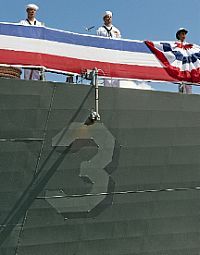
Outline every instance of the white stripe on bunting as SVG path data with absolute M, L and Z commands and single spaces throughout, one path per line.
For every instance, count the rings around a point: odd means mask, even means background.
M 115 50 L 93 47 L 83 46 L 79 45 L 56 42 L 46 40 L 18 37 L 12 36 L 0 35 L 0 48 L 8 50 L 20 51 L 36 53 L 40 53 L 58 56 L 87 60 L 103 62 L 114 63 L 128 65 L 148 66 L 157 67 L 162 67 L 159 61 L 154 54 L 143 53 L 137 52 L 131 52 Z

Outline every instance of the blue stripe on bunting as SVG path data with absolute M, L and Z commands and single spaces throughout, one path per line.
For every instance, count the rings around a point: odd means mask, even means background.
M 126 51 L 133 52 L 148 53 L 152 54 L 150 50 L 145 43 L 141 42 L 137 42 L 121 40 L 110 39 L 102 37 L 96 37 L 78 34 L 76 34 L 69 32 L 59 31 L 43 27 L 26 26 L 14 24 L 6 24 L 0 23 L 0 35 L 3 35 L 30 38 L 46 40 L 51 41 L 79 45 L 93 47 L 104 48 L 114 50 Z
M 169 43 L 159 43 L 164 46 L 163 47 L 164 52 L 167 52 L 172 51 L 171 46 Z
M 187 64 L 194 63 L 198 60 L 200 60 L 200 52 L 195 53 L 190 55 L 191 56 L 185 56 L 179 51 L 173 51 L 170 44 L 168 43 L 160 43 L 164 46 L 163 47 L 164 52 L 172 52 L 174 55 L 176 59 L 177 60 L 182 62 L 182 64 Z

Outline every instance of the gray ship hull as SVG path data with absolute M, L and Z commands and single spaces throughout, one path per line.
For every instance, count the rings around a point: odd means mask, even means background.
M 100 87 L 100 109 L 101 121 L 90 125 L 84 125 L 94 104 L 94 91 L 90 86 L 61 84 L 57 83 L 25 81 L 1 79 L 0 84 L 0 206 L 0 255 L 7 255 L 112 255 L 200 255 L 200 205 L 199 201 L 200 171 L 200 97 L 196 95 L 186 95 L 169 93 Z

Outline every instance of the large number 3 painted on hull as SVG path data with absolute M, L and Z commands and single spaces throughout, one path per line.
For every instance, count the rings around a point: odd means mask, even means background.
M 74 141 L 86 139 L 92 140 L 96 144 L 98 148 L 98 152 L 93 158 L 88 161 L 82 162 L 80 168 L 80 177 L 85 177 L 89 178 L 92 184 L 92 188 L 89 196 L 76 196 L 68 197 L 67 194 L 63 193 L 61 198 L 56 198 L 56 196 L 60 196 L 62 194 L 58 191 L 46 191 L 46 201 L 60 213 L 64 215 L 66 218 L 83 217 L 88 217 L 90 213 L 96 209 L 102 207 L 103 201 L 104 203 L 103 207 L 108 206 L 108 202 L 105 202 L 107 200 L 108 196 L 109 188 L 112 181 L 108 173 L 106 172 L 105 167 L 112 161 L 115 144 L 115 140 L 113 136 L 105 126 L 101 123 L 96 123 L 92 125 L 87 126 L 82 123 L 74 122 L 70 126 L 66 131 L 65 129 L 55 136 L 52 141 L 52 145 L 57 147 L 64 146 L 70 146 Z M 110 204 L 112 201 L 108 198 Z

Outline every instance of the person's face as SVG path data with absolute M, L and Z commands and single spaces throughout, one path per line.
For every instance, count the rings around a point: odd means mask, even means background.
M 105 25 L 109 25 L 112 24 L 112 16 L 111 15 L 107 15 L 104 17 L 104 21 Z
M 184 42 L 186 38 L 186 32 L 182 31 L 179 33 L 179 40 L 182 42 Z
M 28 18 L 31 19 L 35 18 L 36 14 L 36 10 L 32 8 L 28 8 L 27 10 Z

